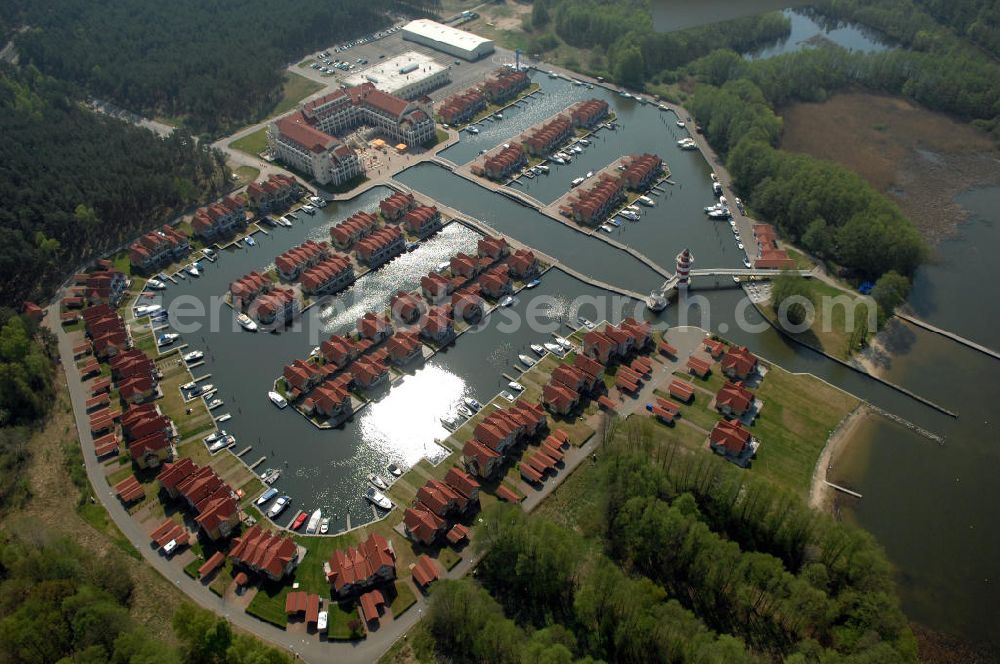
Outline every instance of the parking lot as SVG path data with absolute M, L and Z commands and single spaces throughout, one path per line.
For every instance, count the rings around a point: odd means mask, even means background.
M 496 52 L 476 62 L 469 62 L 410 41 L 403 40 L 401 31 L 397 31 L 374 41 L 337 52 L 335 50 L 341 44 L 334 44 L 325 49 L 330 54 L 329 58 L 332 63 L 337 60 L 346 61 L 355 68 L 347 71 L 333 69 L 333 75 L 325 74 L 308 66 L 302 67 L 297 64 L 288 67 L 290 71 L 317 81 L 333 88 L 339 87 L 347 77 L 364 71 L 382 61 L 409 51 L 425 54 L 449 69 L 450 83 L 430 93 L 431 99 L 436 103 L 451 95 L 465 90 L 474 84 L 480 82 L 495 69 L 503 64 L 514 62 L 514 53 L 505 49 L 497 48 Z M 319 52 L 308 55 L 304 60 L 313 60 L 325 66 L 317 57 Z M 360 64 L 357 60 L 368 60 L 367 64 Z

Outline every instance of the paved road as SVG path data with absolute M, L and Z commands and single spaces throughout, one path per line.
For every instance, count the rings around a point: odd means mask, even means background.
M 235 626 L 258 637 L 295 653 L 308 662 L 328 662 L 333 659 L 346 664 L 373 662 L 422 617 L 426 604 L 425 600 L 418 596 L 418 603 L 399 619 L 386 622 L 375 634 L 359 642 L 322 642 L 315 636 L 294 635 L 257 620 L 238 607 L 231 607 L 198 581 L 188 577 L 178 565 L 151 548 L 148 535 L 128 513 L 113 494 L 106 481 L 102 466 L 93 452 L 93 439 L 89 432 L 89 418 L 85 409 L 87 394 L 72 357 L 72 341 L 59 323 L 59 295 L 48 308 L 44 324 L 57 336 L 59 350 L 63 363 L 88 477 L 95 491 L 95 496 L 106 509 L 114 523 L 142 554 L 147 563 L 196 603 L 225 617 Z M 448 577 L 457 578 L 470 570 L 473 562 L 465 561 L 451 570 Z

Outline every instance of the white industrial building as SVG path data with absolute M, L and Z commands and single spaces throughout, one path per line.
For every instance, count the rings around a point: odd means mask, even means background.
M 403 38 L 429 47 L 451 55 L 471 61 L 477 60 L 495 51 L 493 41 L 468 32 L 426 19 L 416 19 L 403 27 L 402 34 Z
M 345 78 L 346 85 L 357 86 L 369 82 L 383 92 L 405 99 L 415 99 L 447 84 L 450 80 L 448 68 L 434 61 L 432 57 L 413 51 L 409 51 Z

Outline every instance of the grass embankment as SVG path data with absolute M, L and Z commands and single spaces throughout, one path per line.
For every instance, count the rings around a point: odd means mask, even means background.
M 869 310 L 876 313 L 876 305 L 872 299 L 836 287 L 816 279 L 802 279 L 803 288 L 808 291 L 815 308 L 815 317 L 809 329 L 799 333 L 787 332 L 790 336 L 801 342 L 821 350 L 836 358 L 846 361 L 856 352 L 862 349 L 869 338 L 876 332 L 877 318 L 869 315 Z M 773 324 L 778 321 L 777 313 L 771 303 L 758 307 Z M 795 260 L 805 262 L 810 259 L 796 251 Z
M 771 366 L 759 387 L 752 390 L 764 406 L 749 431 L 760 441 L 760 449 L 747 472 L 767 478 L 771 482 L 804 496 L 808 496 L 813 470 L 831 432 L 859 403 L 858 399 L 833 387 L 811 375 L 790 373 L 779 367 Z M 668 442 L 676 441 L 689 451 L 710 455 L 705 434 L 722 418 L 710 405 L 715 394 L 725 382 L 716 362 L 710 375 L 705 381 L 679 372 L 676 377 L 690 381 L 696 388 L 692 404 L 680 404 L 681 417 L 672 428 L 657 422 L 658 438 Z M 719 463 L 729 463 L 719 456 Z
M 230 143 L 229 147 L 238 150 L 254 157 L 257 157 L 269 147 L 267 143 L 266 126 Z
M 275 117 L 283 114 L 293 109 L 300 101 L 322 89 L 324 84 L 288 71 L 285 75 L 281 98 L 268 117 Z

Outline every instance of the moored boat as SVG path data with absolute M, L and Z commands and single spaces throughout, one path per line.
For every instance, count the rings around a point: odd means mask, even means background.
M 257 324 L 248 316 L 244 313 L 240 313 L 237 317 L 237 321 L 241 327 L 248 331 L 252 332 L 256 332 L 258 328 Z
M 267 489 L 256 501 L 256 506 L 261 507 L 274 498 L 278 494 L 278 490 L 272 487 Z
M 299 511 L 292 523 L 290 527 L 293 530 L 298 530 L 305 523 L 308 516 L 305 511 Z
M 321 509 L 316 509 L 310 516 L 306 528 L 306 533 L 313 534 L 318 531 L 322 517 Z
M 384 479 L 377 475 L 373 473 L 369 473 L 367 476 L 368 481 L 372 484 L 379 489 L 384 490 L 388 489 L 388 484 Z
M 518 382 L 514 381 L 509 381 L 508 386 L 512 390 L 518 393 L 523 391 L 526 388 Z
M 185 354 L 182 357 L 185 362 L 192 362 L 200 360 L 204 357 L 204 352 L 200 350 L 196 350 Z
M 382 509 L 388 510 L 392 509 L 393 505 L 392 503 L 385 495 L 373 488 L 370 488 L 365 491 L 364 497 L 371 503 Z
M 286 399 L 279 393 L 274 391 L 269 391 L 267 395 L 270 400 L 279 408 L 281 409 L 285 408 L 288 404 Z
M 518 358 L 521 363 L 528 367 L 532 367 L 535 363 L 535 360 L 529 356 L 524 354 L 518 354 Z
M 166 288 L 166 284 L 158 279 L 151 278 L 146 281 L 147 287 L 154 290 L 163 290 Z
M 278 498 L 267 512 L 267 516 L 273 519 L 277 517 L 290 504 L 291 500 L 290 496 L 283 495 Z
M 545 354 L 545 348 L 540 344 L 531 344 L 530 346 L 531 350 L 540 356 Z

